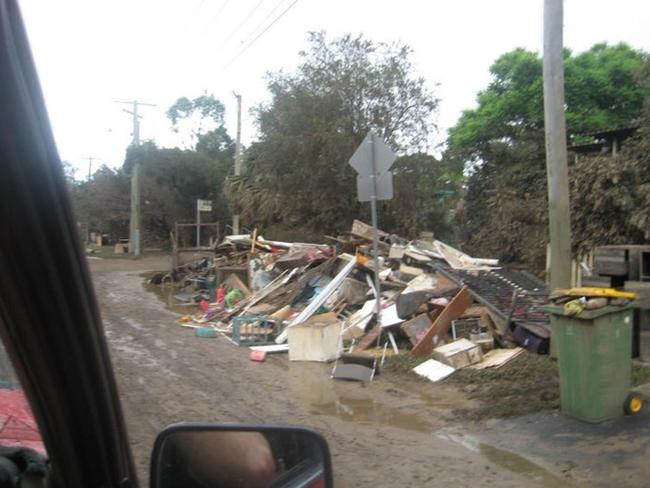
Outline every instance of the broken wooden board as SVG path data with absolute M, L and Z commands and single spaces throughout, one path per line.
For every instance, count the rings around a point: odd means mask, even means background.
M 406 251 L 406 246 L 402 246 L 394 244 L 390 247 L 389 254 L 389 259 L 393 259 L 397 260 L 401 259 Z
M 468 307 L 472 304 L 473 300 L 468 288 L 464 286 L 438 316 L 429 329 L 422 337 L 412 350 L 413 356 L 426 356 L 430 355 L 435 345 L 439 344 L 442 339 L 446 336 L 453 320 L 461 316 Z
M 290 305 L 285 305 L 270 315 L 270 318 L 282 320 L 285 320 L 290 317 L 293 313 L 293 311 Z
M 460 369 L 480 362 L 483 358 L 481 347 L 468 340 L 463 338 L 442 346 L 438 347 L 433 350 L 433 358 L 443 363 L 456 369 Z
M 265 316 L 273 313 L 278 308 L 275 306 L 270 304 L 264 303 L 259 303 L 247 309 L 247 314 L 254 315 Z
M 381 326 L 375 325 L 361 340 L 356 348 L 363 350 L 367 349 L 377 342 L 377 339 L 381 333 Z
M 482 361 L 468 367 L 472 369 L 476 369 L 499 368 L 524 352 L 524 348 L 519 347 L 512 349 L 495 349 L 486 353 L 483 357 Z
M 406 265 L 407 264 L 401 263 L 399 268 L 399 272 L 403 275 L 407 275 L 415 277 L 424 274 L 424 270 L 420 268 Z
M 406 322 L 401 324 L 400 328 L 409 339 L 413 346 L 415 346 L 430 327 L 432 322 L 427 313 L 423 313 Z
M 365 239 L 369 241 L 373 241 L 374 232 L 374 228 L 370 225 L 364 223 L 364 222 L 354 219 L 350 233 L 351 235 Z M 377 234 L 379 239 L 385 238 L 390 235 L 381 230 L 377 229 Z
M 413 368 L 413 372 L 434 382 L 440 381 L 455 372 L 454 368 L 438 361 L 434 359 L 430 359 Z

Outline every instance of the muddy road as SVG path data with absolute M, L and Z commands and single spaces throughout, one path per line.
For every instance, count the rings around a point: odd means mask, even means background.
M 182 421 L 297 424 L 313 428 L 324 434 L 331 448 L 336 487 L 409 486 L 492 486 L 515 487 L 538 486 L 533 480 L 507 470 L 484 455 L 467 448 L 443 434 L 454 423 L 449 413 L 469 400 L 452 388 L 436 388 L 435 393 L 422 393 L 422 383 L 405 381 L 397 383 L 380 376 L 370 385 L 329 381 L 329 366 L 309 363 L 289 363 L 285 357 L 273 357 L 261 364 L 249 361 L 246 349 L 237 348 L 223 338 L 205 339 L 195 337 L 192 331 L 174 324 L 177 314 L 167 309 L 164 302 L 144 287 L 141 273 L 147 270 L 167 268 L 166 257 L 139 260 L 113 259 L 89 261 L 105 327 L 141 484 L 147 486 L 150 453 L 156 433 L 167 424 Z

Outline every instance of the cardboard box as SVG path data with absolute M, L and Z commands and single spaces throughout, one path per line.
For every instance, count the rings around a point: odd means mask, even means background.
M 329 313 L 314 316 L 306 322 L 292 326 L 288 329 L 289 361 L 309 361 L 326 362 L 331 361 L 337 358 L 339 352 L 340 336 L 342 328 L 342 324 L 333 313 Z
M 460 339 L 443 346 L 441 346 L 433 350 L 433 358 L 454 368 L 458 369 L 480 362 L 483 357 L 481 346 L 474 343 L 466 339 Z

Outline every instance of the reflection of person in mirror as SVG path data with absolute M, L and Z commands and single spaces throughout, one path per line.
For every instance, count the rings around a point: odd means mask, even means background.
M 270 444 L 260 432 L 213 431 L 209 432 L 177 432 L 170 437 L 163 449 L 161 464 L 163 471 L 159 488 L 172 488 L 179 487 L 196 488 L 229 487 L 254 488 L 270 486 L 276 474 L 276 467 Z

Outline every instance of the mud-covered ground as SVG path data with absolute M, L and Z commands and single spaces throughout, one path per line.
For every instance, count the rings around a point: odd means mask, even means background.
M 400 357 L 369 385 L 329 380 L 330 365 L 287 361 L 286 356 L 271 357 L 264 363 L 250 362 L 247 349 L 237 347 L 223 338 L 200 338 L 174 322 L 178 316 L 155 291 L 144 287 L 143 271 L 168 269 L 167 257 L 159 256 L 136 260 L 124 259 L 89 260 L 115 369 L 133 451 L 142 487 L 148 484 L 149 457 L 156 433 L 168 424 L 183 421 L 294 424 L 311 427 L 325 435 L 332 452 L 335 487 L 421 486 L 462 487 L 498 486 L 503 487 L 647 486 L 650 470 L 647 459 L 650 454 L 650 415 L 647 410 L 634 417 L 624 417 L 600 424 L 584 424 L 557 412 L 557 367 L 546 358 L 530 355 L 520 358 L 504 368 L 487 373 L 461 371 L 443 383 L 433 384 L 409 374 L 412 358 Z M 645 382 L 650 376 L 648 367 L 634 367 L 634 383 Z
M 195 337 L 191 330 L 178 326 L 175 322 L 176 314 L 166 309 L 164 303 L 144 288 L 141 273 L 149 269 L 166 269 L 166 258 L 156 257 L 133 261 L 126 259 L 89 261 L 109 343 L 134 455 L 143 487 L 147 484 L 150 452 L 156 433 L 170 423 L 184 421 L 296 424 L 314 428 L 326 437 L 331 447 L 336 487 L 411 486 L 537 486 L 536 482 L 492 462 L 488 456 L 465 447 L 442 432 L 444 428 L 454 424 L 454 409 L 474 402 L 456 387 L 443 387 L 428 391 L 416 380 L 403 379 L 396 383 L 380 376 L 369 385 L 329 380 L 329 366 L 309 363 L 289 363 L 285 357 L 272 358 L 264 363 L 250 362 L 246 349 L 237 348 L 222 338 L 206 339 Z

